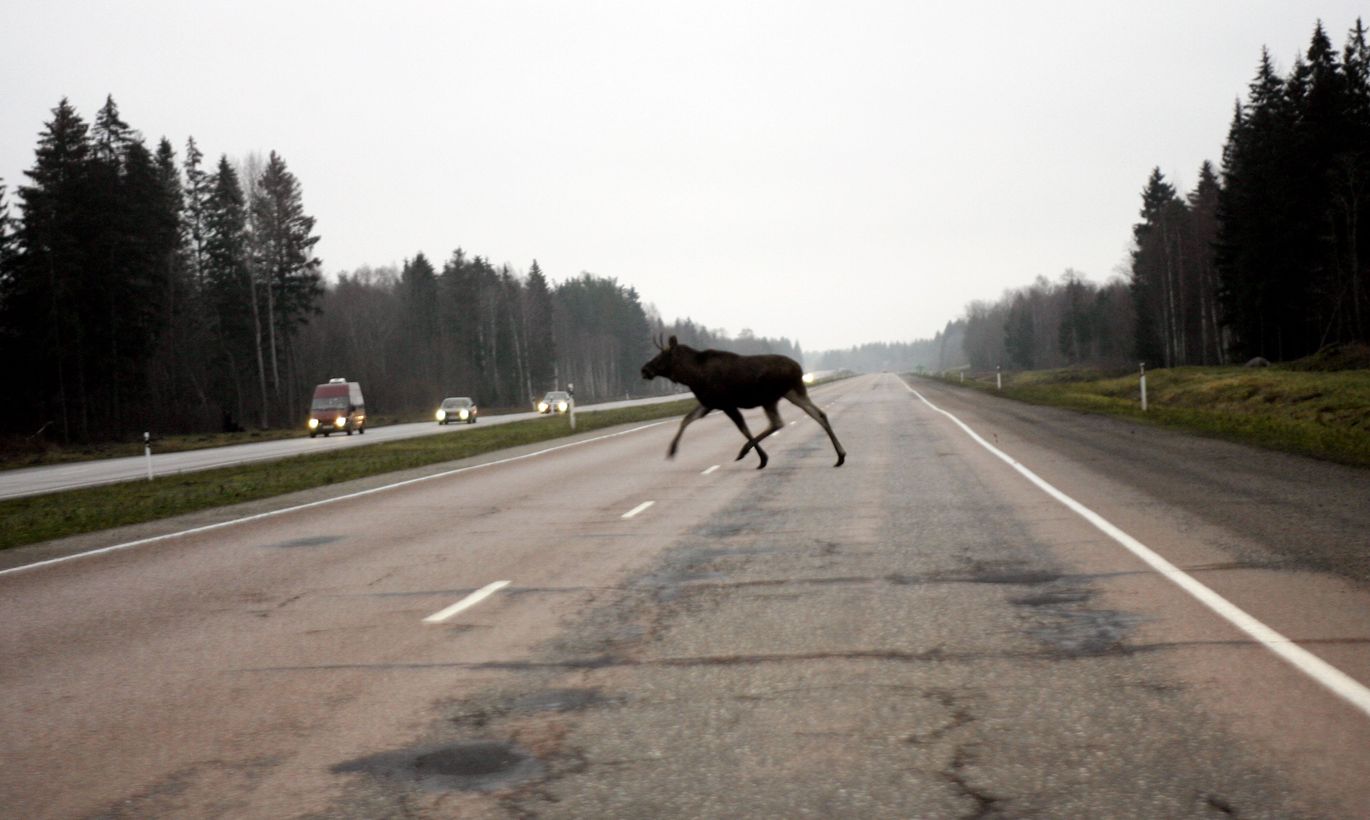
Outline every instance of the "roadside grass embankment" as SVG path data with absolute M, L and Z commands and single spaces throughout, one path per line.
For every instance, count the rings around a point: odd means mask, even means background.
M 144 455 L 144 442 L 140 439 L 82 444 L 65 446 L 37 437 L 9 436 L 0 440 L 0 471 L 4 470 Z M 304 429 L 303 423 L 286 427 L 246 430 L 237 432 L 154 435 L 152 445 L 154 453 L 161 454 L 294 438 L 299 437 Z M 381 414 L 369 416 L 366 425 L 368 430 L 395 424 L 432 421 L 429 413 L 405 414 Z M 523 412 L 526 408 L 483 410 L 482 417 L 518 412 Z
M 1146 371 L 1148 411 L 1141 411 L 1139 375 L 1136 371 L 1124 375 L 1077 370 L 1035 371 L 1004 374 L 1004 390 L 996 391 L 994 373 L 979 373 L 967 378 L 965 386 L 1025 402 L 1129 418 L 1140 422 L 1361 467 L 1370 467 L 1370 369 L 1318 372 L 1299 369 L 1296 363 L 1288 367 L 1186 367 Z M 940 379 L 950 385 L 962 384 L 957 377 Z
M 168 476 L 152 481 L 134 481 L 0 501 L 0 550 L 8 548 L 266 498 L 370 476 L 458 460 L 498 450 L 542 442 L 571 435 L 567 417 L 556 416 L 440 434 L 348 448 L 339 451 Z M 682 415 L 694 405 L 692 397 L 679 401 L 576 414 L 576 433 Z

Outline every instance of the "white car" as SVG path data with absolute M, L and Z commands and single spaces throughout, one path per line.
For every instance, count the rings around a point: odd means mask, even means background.
M 472 424 L 476 423 L 478 416 L 478 408 L 471 398 L 465 397 L 450 397 L 445 399 L 435 413 L 435 420 L 442 425 L 457 422 Z

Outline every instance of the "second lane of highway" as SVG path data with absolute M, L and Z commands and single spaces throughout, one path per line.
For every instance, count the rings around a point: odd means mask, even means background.
M 539 414 L 530 412 L 482 416 L 477 425 L 439 425 L 434 422 L 408 423 L 369 428 L 361 435 L 337 434 L 310 438 L 302 428 L 299 437 L 169 453 L 157 453 L 154 444 L 152 462 L 154 477 L 289 457 L 414 437 L 447 433 L 538 418 Z M 144 455 L 0 471 L 0 499 L 19 497 L 147 478 L 148 463 Z M 681 400 L 689 394 L 609 402 L 579 407 L 577 413 L 588 413 L 628 406 Z

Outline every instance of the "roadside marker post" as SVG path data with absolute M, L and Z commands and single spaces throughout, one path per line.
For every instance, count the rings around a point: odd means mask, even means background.
M 1144 362 L 1140 364 L 1140 403 L 1142 412 L 1146 412 L 1148 407 L 1145 367 Z
M 996 389 L 1002 392 L 1002 379 L 1001 366 L 996 365 Z
M 152 457 L 150 445 L 150 432 L 145 431 L 144 435 L 145 447 L 145 454 L 147 470 L 147 478 L 150 483 L 153 479 Z

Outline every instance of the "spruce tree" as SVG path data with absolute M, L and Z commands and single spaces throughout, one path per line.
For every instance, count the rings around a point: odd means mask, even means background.
M 269 364 L 274 398 L 279 403 L 285 398 L 282 394 L 281 363 L 289 360 L 287 352 L 291 340 L 300 326 L 318 311 L 318 303 L 322 293 L 320 260 L 313 256 L 313 249 L 320 237 L 314 234 L 315 218 L 305 214 L 300 184 L 277 153 L 273 150 L 254 190 L 252 200 L 253 246 L 256 256 L 253 267 L 260 280 L 265 301 Z
M 10 290 L 5 302 L 15 346 L 5 355 L 16 371 L 16 411 L 24 428 L 45 430 L 51 425 L 63 442 L 90 439 L 90 406 L 87 388 L 87 318 L 92 319 L 85 296 L 93 285 L 88 279 L 86 202 L 88 198 L 91 147 L 88 125 L 64 97 L 39 135 L 34 166 L 25 173 L 30 183 L 19 187 L 18 194 L 24 206 L 17 233 L 20 254 L 14 264 Z
M 1154 168 L 1142 193 L 1141 221 L 1133 226 L 1134 246 L 1132 253 L 1131 290 L 1136 310 L 1136 353 L 1143 362 L 1169 367 L 1177 362 L 1174 340 L 1175 268 L 1176 261 L 1175 244 L 1178 233 L 1175 189 L 1165 179 L 1159 168 Z
M 537 261 L 533 260 L 528 275 L 524 293 L 525 304 L 523 313 L 527 339 L 528 381 L 527 392 L 531 398 L 554 386 L 557 351 L 553 333 L 553 306 L 551 290 L 546 277 Z
M 262 402 L 257 408 L 259 420 L 265 427 L 265 370 L 260 351 L 260 336 L 255 318 L 257 310 L 248 264 L 247 214 L 242 189 L 236 173 L 225 156 L 221 157 L 212 179 L 204 213 L 204 247 L 207 302 L 213 319 L 216 353 L 214 372 L 218 378 L 213 388 L 222 409 L 241 422 L 249 417 L 249 386 L 252 380 L 254 357 Z

